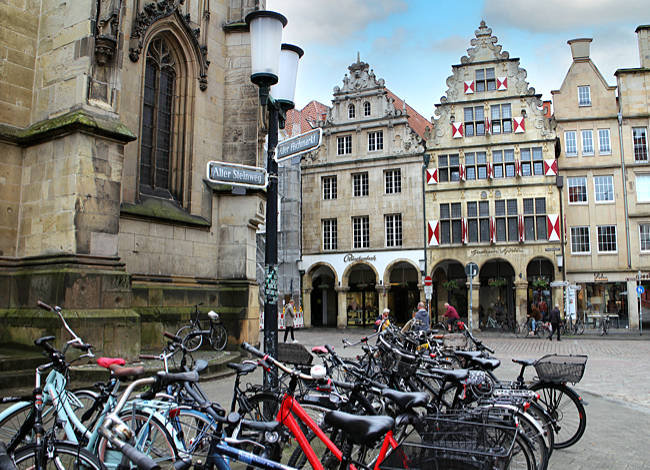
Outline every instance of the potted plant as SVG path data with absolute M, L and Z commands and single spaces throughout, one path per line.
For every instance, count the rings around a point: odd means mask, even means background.
M 550 283 L 546 280 L 542 278 L 536 278 L 532 283 L 532 285 L 535 289 L 540 290 L 544 290 L 548 288 Z
M 458 284 L 457 281 L 452 279 L 452 280 L 443 281 L 442 284 L 443 288 L 449 291 L 454 290 L 458 288 Z
M 497 278 L 493 278 L 488 280 L 488 285 L 491 287 L 501 287 L 506 285 L 506 279 L 505 279 L 501 277 Z

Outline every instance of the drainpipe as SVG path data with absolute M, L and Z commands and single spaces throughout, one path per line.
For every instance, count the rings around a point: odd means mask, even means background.
M 619 110 L 617 115 L 619 136 L 620 153 L 622 174 L 622 179 L 624 199 L 625 224 L 626 234 L 627 261 L 628 269 L 631 269 L 630 233 L 629 220 L 628 204 L 626 168 L 625 169 L 622 124 L 622 114 L 621 110 L 620 97 L 619 98 Z

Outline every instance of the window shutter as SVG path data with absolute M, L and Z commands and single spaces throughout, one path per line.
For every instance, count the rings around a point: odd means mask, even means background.
M 525 119 L 522 115 L 522 117 L 514 117 L 513 120 L 514 133 L 524 133 L 525 131 Z
M 553 159 L 546 159 L 548 160 L 544 160 L 544 174 L 547 176 L 556 176 L 558 173 L 558 167 L 557 160 Z
M 559 215 L 555 214 L 547 214 L 547 223 L 548 241 L 560 241 L 560 226 Z
M 496 81 L 497 85 L 497 90 L 499 91 L 503 91 L 507 90 L 507 77 L 497 77 Z
M 521 177 L 522 175 L 522 168 L 520 159 L 515 159 L 515 175 Z
M 467 94 L 473 94 L 475 90 L 474 83 L 473 79 L 472 81 L 464 81 L 464 93 Z
M 459 177 L 461 181 L 466 181 L 465 165 L 464 164 L 460 164 L 459 167 Z
M 438 246 L 440 238 L 440 231 L 439 224 L 438 220 L 429 220 L 428 223 L 427 238 L 428 246 Z
M 524 215 L 518 215 L 518 234 L 519 242 L 522 243 L 525 241 L 524 219 Z
M 461 233 L 462 241 L 463 245 L 468 243 L 468 237 L 467 222 L 467 218 L 463 218 L 462 221 L 462 227 Z
M 491 162 L 487 162 L 487 177 L 488 179 L 492 179 L 493 177 L 493 167 Z
M 450 125 L 452 125 L 452 138 L 462 138 L 463 136 L 463 122 L 454 122 Z
M 496 221 L 494 216 L 489 218 L 489 227 L 490 243 L 494 244 L 496 241 Z
M 426 180 L 427 184 L 437 184 L 438 182 L 438 170 L 437 168 L 435 169 L 427 169 L 426 172 Z

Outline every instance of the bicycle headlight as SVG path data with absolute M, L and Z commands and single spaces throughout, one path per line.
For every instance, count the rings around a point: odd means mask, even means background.
M 278 432 L 272 431 L 269 431 L 265 432 L 265 439 L 267 443 L 273 444 L 277 443 L 279 439 L 279 435 Z

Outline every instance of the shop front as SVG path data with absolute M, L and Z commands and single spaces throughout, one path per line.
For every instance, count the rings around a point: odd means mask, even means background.
M 378 309 L 377 280 L 374 272 L 370 267 L 363 264 L 359 264 L 352 267 L 349 274 L 348 284 L 349 288 L 346 297 L 347 309 L 347 326 L 367 326 L 373 324 L 379 314 Z

